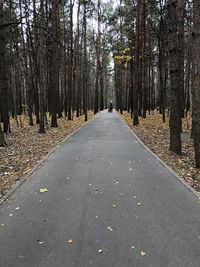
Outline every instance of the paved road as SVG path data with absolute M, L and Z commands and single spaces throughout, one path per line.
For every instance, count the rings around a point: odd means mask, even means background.
M 30 179 L 20 186 L 0 208 L 0 267 L 87 267 L 91 266 L 100 267 L 140 267 L 150 266 L 155 267 L 170 266 L 191 267 L 200 266 L 200 205 L 196 196 L 190 191 L 152 155 L 141 145 L 115 113 L 101 112 L 83 128 L 72 136 L 64 143 L 32 174 Z M 47 188 L 49 192 L 43 193 L 38 192 L 42 188 Z

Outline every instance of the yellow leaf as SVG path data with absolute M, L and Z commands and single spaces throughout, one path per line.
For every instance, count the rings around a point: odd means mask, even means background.
M 41 188 L 40 191 L 40 193 L 43 193 L 48 192 L 48 189 L 46 188 Z
M 142 250 L 140 254 L 142 255 L 140 256 L 145 256 L 147 254 L 143 251 Z

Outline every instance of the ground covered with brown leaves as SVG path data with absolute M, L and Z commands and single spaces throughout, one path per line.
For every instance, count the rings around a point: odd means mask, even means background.
M 125 112 L 122 116 L 124 120 L 133 131 L 144 143 L 148 147 L 161 159 L 177 173 L 181 177 L 191 186 L 198 191 L 200 191 L 200 170 L 195 168 L 194 155 L 193 141 L 190 137 L 191 131 L 191 117 L 190 115 L 182 120 L 183 124 L 182 141 L 182 155 L 178 156 L 169 150 L 169 120 L 170 119 L 166 118 L 166 123 L 163 123 L 161 115 L 156 111 L 149 115 L 148 115 L 146 119 L 140 118 L 140 122 L 138 126 L 133 126 L 131 117 L 129 113 Z
M 11 119 L 11 133 L 6 135 L 6 141 L 8 145 L 7 147 L 0 147 L 0 197 L 2 197 L 17 181 L 21 179 L 31 171 L 41 160 L 47 154 L 58 144 L 66 137 L 84 124 L 84 116 L 80 116 L 79 118 L 74 117 L 74 121 L 68 121 L 64 118 L 58 119 L 59 128 L 52 128 L 47 125 L 46 134 L 38 134 L 38 125 L 32 126 L 28 125 L 28 116 L 22 116 L 18 119 L 20 126 L 18 126 L 16 120 Z M 89 119 L 93 116 L 92 112 L 88 112 L 88 117 Z

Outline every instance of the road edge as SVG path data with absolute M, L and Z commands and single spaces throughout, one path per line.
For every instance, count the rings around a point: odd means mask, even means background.
M 33 172 L 43 164 L 55 150 L 59 148 L 60 145 L 65 142 L 73 135 L 88 124 L 98 113 L 94 115 L 93 114 L 92 118 L 87 121 L 82 125 L 74 131 L 72 132 L 68 135 L 60 142 L 45 155 L 33 168 L 33 169 L 28 172 L 24 177 L 22 173 L 21 179 L 19 176 L 19 180 L 9 189 L 7 193 L 0 198 L 0 206 L 14 193 L 17 188 L 21 185 L 31 176 Z
M 123 123 L 135 137 L 138 140 L 140 144 L 144 146 L 147 151 L 151 154 L 166 168 L 185 186 L 188 189 L 199 199 L 200 199 L 200 192 L 197 191 L 193 188 L 182 178 L 168 165 L 153 152 L 150 148 L 146 146 L 143 142 L 137 135 L 130 127 L 121 117 L 117 112 L 115 112 L 120 119 Z

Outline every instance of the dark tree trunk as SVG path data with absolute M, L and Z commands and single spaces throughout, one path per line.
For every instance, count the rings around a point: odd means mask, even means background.
M 170 72 L 170 119 L 169 123 L 170 127 L 170 150 L 179 155 L 181 154 L 181 123 L 180 100 L 180 96 L 179 63 L 179 57 L 178 36 L 177 34 L 178 30 L 178 0 L 169 0 L 168 6 L 169 26 L 169 50 Z
M 0 115 L 3 122 L 3 132 L 7 133 L 8 131 L 9 133 L 9 120 L 8 101 L 7 97 L 8 91 L 8 80 L 7 71 L 6 52 L 6 38 L 5 29 L 3 28 L 1 28 L 0 33 Z M 0 24 L 3 25 L 4 23 L 4 18 L 3 1 L 1 1 L 0 4 Z
M 195 153 L 196 167 L 200 169 L 200 25 L 199 21 L 200 15 L 200 1 L 198 0 L 194 0 L 193 3 L 194 3 L 193 10 L 194 14 L 193 16 L 194 20 L 193 29 L 193 35 L 192 33 L 193 39 L 193 78 L 192 97 L 192 105 L 193 131 L 194 147 Z
M 87 79 L 87 40 L 86 36 L 87 30 L 86 11 L 86 1 L 84 1 L 84 9 L 83 22 L 84 26 L 83 31 L 84 47 L 83 52 L 84 50 L 83 62 L 84 62 L 83 79 L 83 110 L 85 118 L 85 122 L 86 121 L 88 120 L 87 107 L 88 102 L 87 99 L 87 88 L 88 84 Z
M 58 97 L 59 87 L 59 53 L 59 44 L 58 46 L 59 38 L 59 5 L 60 1 L 58 0 L 54 0 L 56 1 L 52 1 L 52 11 L 51 9 L 52 15 L 52 29 L 51 50 L 51 59 L 50 78 L 49 91 L 49 95 L 51 111 L 51 117 L 52 115 L 51 122 L 51 127 L 58 127 L 57 120 Z

